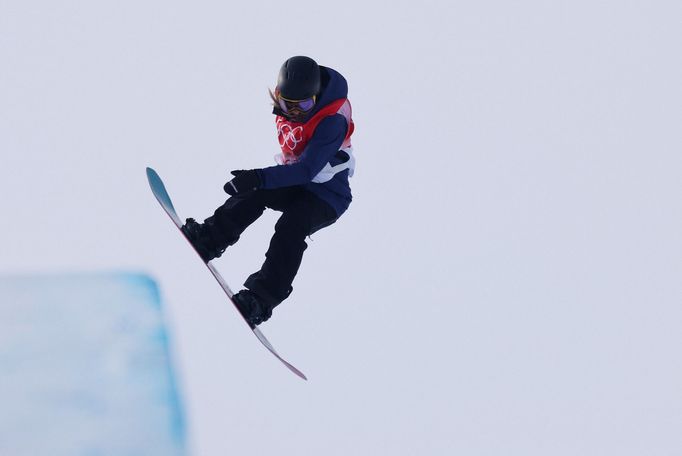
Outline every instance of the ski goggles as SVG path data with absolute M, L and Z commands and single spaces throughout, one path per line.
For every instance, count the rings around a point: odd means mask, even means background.
M 310 111 L 314 107 L 316 100 L 316 96 L 315 96 L 301 100 L 291 100 L 278 95 L 277 100 L 280 107 L 284 113 L 289 113 L 290 109 L 291 110 L 297 109 L 301 111 L 306 112 Z

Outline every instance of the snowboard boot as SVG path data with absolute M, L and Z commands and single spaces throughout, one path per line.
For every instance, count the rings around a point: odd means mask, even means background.
M 207 231 L 206 226 L 197 222 L 192 218 L 187 218 L 185 224 L 181 228 L 182 231 L 199 254 L 204 262 L 208 263 L 212 259 L 220 257 L 225 250 L 225 248 L 216 247 L 212 241 L 212 239 Z
M 232 297 L 233 302 L 235 303 L 243 317 L 244 317 L 252 329 L 270 318 L 272 314 L 272 308 L 268 305 L 254 293 L 247 289 L 243 289 Z

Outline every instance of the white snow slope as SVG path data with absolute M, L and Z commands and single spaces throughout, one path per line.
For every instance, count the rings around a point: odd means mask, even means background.
M 184 454 L 184 425 L 181 405 L 175 386 L 157 285 L 144 275 L 115 273 L 0 277 L 0 454 L 4 456 L 33 456 L 38 455 L 71 456 L 180 456 Z

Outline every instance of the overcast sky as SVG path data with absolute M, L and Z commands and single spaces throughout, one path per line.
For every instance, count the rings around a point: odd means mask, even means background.
M 39 1 L 0 0 L 0 213 L 3 217 L 0 274 L 129 270 L 147 272 L 158 281 L 165 298 L 193 455 L 270 454 L 669 455 L 682 453 L 682 367 L 680 363 L 682 340 L 682 88 L 680 4 L 674 1 L 295 2 Z M 227 198 L 222 189 L 230 170 L 270 166 L 278 149 L 267 90 L 274 86 L 280 63 L 295 54 L 306 54 L 346 75 L 357 128 L 353 138 L 357 161 L 353 205 L 337 224 L 314 235 L 290 297 L 261 328 L 277 349 L 311 379 L 305 383 L 286 370 L 258 343 L 151 196 L 144 171 L 150 165 L 163 177 L 180 216 L 204 219 Z M 235 289 L 261 265 L 277 215 L 268 212 L 216 264 Z

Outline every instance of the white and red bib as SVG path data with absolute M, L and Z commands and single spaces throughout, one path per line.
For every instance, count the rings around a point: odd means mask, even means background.
M 325 168 L 314 178 L 313 182 L 325 182 L 329 180 L 337 173 L 348 168 L 352 177 L 355 162 L 352 152 L 352 148 L 350 139 L 354 129 L 351 106 L 349 100 L 344 98 L 333 101 L 324 107 L 305 123 L 293 122 L 282 116 L 276 116 L 277 133 L 282 152 L 275 157 L 278 164 L 289 164 L 297 162 L 320 122 L 326 117 L 340 114 L 344 116 L 348 124 L 348 131 L 340 149 L 346 152 L 350 158 L 346 163 L 332 167 L 328 162 Z

